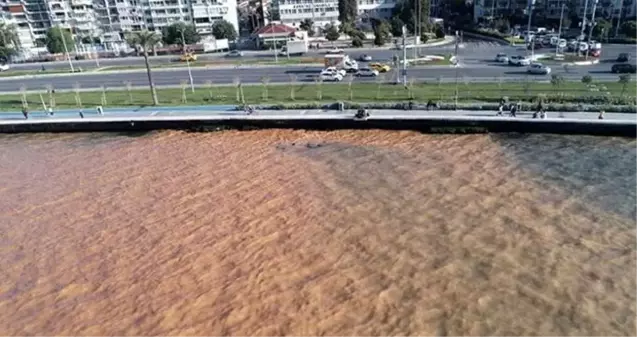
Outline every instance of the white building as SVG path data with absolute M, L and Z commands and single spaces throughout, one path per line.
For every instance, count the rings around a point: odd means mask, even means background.
M 338 7 L 338 0 L 279 0 L 273 3 L 273 10 L 278 10 L 279 12 L 281 23 L 295 27 L 299 27 L 300 23 L 306 19 L 311 19 L 314 23 L 315 27 L 323 27 L 329 24 L 338 24 L 338 18 L 339 14 Z
M 143 13 L 145 20 L 145 26 L 149 29 L 160 31 L 165 27 L 177 22 L 193 23 L 200 34 L 205 35 L 211 34 L 211 27 L 216 21 L 223 20 L 230 22 L 238 32 L 237 4 L 236 0 L 142 0 Z
M 528 0 L 476 0 L 474 3 L 474 20 L 477 21 L 481 18 L 495 16 L 506 16 L 513 10 L 517 9 L 526 11 L 528 6 Z M 637 1 L 633 0 L 598 0 L 596 11 L 596 17 L 608 19 L 621 17 L 622 19 L 635 17 L 637 8 Z M 568 0 L 544 0 L 543 2 L 537 1 L 534 10 L 539 11 L 548 18 L 555 19 L 559 19 L 561 11 L 562 4 L 565 4 L 565 15 L 569 14 L 568 4 L 572 3 Z M 590 18 L 592 14 L 595 0 L 579 0 L 579 3 L 576 9 L 578 15 L 581 19 L 584 14 L 584 10 L 586 7 L 586 16 Z M 588 1 L 588 6 L 586 6 L 586 1 Z

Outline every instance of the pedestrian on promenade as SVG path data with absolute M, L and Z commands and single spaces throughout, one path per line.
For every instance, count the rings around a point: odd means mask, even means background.
M 83 111 L 80 109 L 79 114 L 81 119 L 82 118 L 83 120 L 84 116 Z
M 28 119 L 28 111 L 26 107 L 23 107 L 22 110 L 23 116 L 26 118 L 24 119 Z
M 502 116 L 503 114 L 504 106 L 505 105 L 501 102 L 498 107 L 497 117 L 498 116 Z
M 603 111 L 600 111 L 598 118 L 599 119 L 601 120 L 604 119 L 605 111 L 601 110 Z
M 49 106 L 47 110 L 48 114 L 48 115 L 53 116 L 54 114 L 52 107 Z
M 516 104 L 512 104 L 510 110 L 510 116 L 512 117 L 516 117 L 517 108 L 518 108 Z
M 99 114 L 100 116 L 103 115 L 103 110 L 102 106 L 98 106 L 97 109 L 98 116 Z

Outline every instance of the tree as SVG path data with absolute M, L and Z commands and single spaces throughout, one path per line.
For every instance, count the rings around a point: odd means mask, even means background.
M 195 26 L 191 24 L 186 24 L 182 22 L 178 22 L 166 27 L 162 30 L 162 39 L 164 43 L 168 45 L 179 44 L 183 46 L 187 45 L 194 44 L 200 41 L 200 37 L 196 30 Z M 183 42 L 182 39 L 182 31 L 183 33 Z
M 582 82 L 583 83 L 587 85 L 591 84 L 593 79 L 592 78 L 590 75 L 584 75 L 581 80 Z
M 149 51 L 157 45 L 161 40 L 161 36 L 154 32 L 146 30 L 134 32 L 126 37 L 127 42 L 132 46 L 136 46 L 142 49 L 144 59 L 152 98 L 154 105 L 158 105 L 158 100 L 156 91 L 155 86 L 153 82 L 151 69 L 148 58 L 149 56 Z
M 612 27 L 611 23 L 608 21 L 604 19 L 598 19 L 597 21 L 596 19 L 596 24 L 593 29 L 593 37 L 596 39 L 600 40 L 603 36 L 604 35 L 608 35 Z
M 325 36 L 328 41 L 336 41 L 340 37 L 340 33 L 339 33 L 337 28 L 333 25 L 330 25 L 326 30 L 326 34 Z
M 75 50 L 75 46 L 72 35 L 70 31 L 59 27 L 52 27 L 47 31 L 46 36 L 46 46 L 48 51 L 53 54 L 62 53 L 66 52 L 67 49 L 70 52 Z M 64 46 L 66 43 L 66 51 Z
M 392 36 L 397 37 L 402 37 L 402 31 L 404 24 L 404 22 L 397 16 L 393 16 L 390 21 L 391 31 Z
M 420 43 L 423 44 L 427 43 L 427 42 L 429 39 L 429 37 L 427 33 L 423 33 L 420 37 Z
M 8 24 L 4 22 L 0 22 L 0 58 L 6 59 L 16 53 L 21 47 L 20 42 L 17 31 L 16 26 L 12 24 Z
M 314 28 L 313 30 L 314 22 L 310 19 L 309 18 L 302 21 L 301 20 L 299 27 L 303 30 L 307 32 L 310 37 L 314 35 Z
M 363 41 L 358 37 L 354 37 L 352 40 L 352 46 L 355 47 L 362 47 L 363 45 Z
M 440 25 L 436 25 L 434 31 L 436 38 L 440 39 L 445 37 L 445 33 L 443 27 Z
M 555 87 L 556 91 L 559 91 L 560 88 L 564 82 L 564 78 L 560 75 L 556 74 L 552 74 L 551 77 L 551 85 Z
M 355 21 L 358 15 L 358 0 L 338 0 L 339 19 L 342 23 L 346 22 L 350 23 Z
M 390 34 L 390 28 L 388 23 L 384 20 L 375 20 L 375 22 L 373 22 L 374 38 L 374 44 L 378 46 L 381 46 L 385 44 L 389 38 Z
M 628 37 L 632 38 L 636 38 L 637 36 L 637 22 L 635 21 L 626 21 L 620 26 L 620 30 L 622 33 Z
M 622 89 L 621 96 L 624 96 L 624 94 L 628 85 L 630 84 L 631 80 L 631 78 L 629 74 L 623 74 L 619 76 L 619 78 L 618 82 L 622 85 Z
M 212 26 L 212 32 L 213 36 L 217 39 L 222 39 L 235 40 L 237 37 L 237 33 L 235 27 L 229 22 L 224 20 L 220 20 L 215 22 Z
M 403 0 L 396 5 L 393 10 L 392 17 L 397 17 L 406 25 L 409 32 L 414 33 L 416 25 L 416 13 L 415 9 L 417 4 L 419 3 L 421 8 L 420 25 L 423 29 L 423 31 L 427 31 L 427 27 L 429 23 L 429 14 L 430 0 Z

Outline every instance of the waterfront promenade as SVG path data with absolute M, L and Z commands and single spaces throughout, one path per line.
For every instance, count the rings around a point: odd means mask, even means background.
M 56 111 L 53 116 L 37 111 L 31 112 L 28 119 L 18 112 L 0 114 L 0 132 L 93 131 L 172 129 L 196 129 L 224 126 L 241 128 L 245 127 L 268 128 L 276 127 L 285 128 L 331 129 L 348 128 L 416 129 L 425 131 L 429 128 L 441 128 L 469 127 L 485 131 L 500 132 L 512 131 L 525 132 L 608 134 L 613 134 L 620 129 L 619 135 L 633 135 L 637 130 L 637 115 L 629 113 L 606 113 L 604 119 L 598 119 L 599 114 L 591 112 L 549 112 L 546 119 L 532 118 L 533 112 L 524 111 L 518 112 L 517 117 L 497 116 L 495 111 L 461 111 L 391 110 L 368 110 L 370 117 L 364 120 L 354 120 L 355 110 L 259 110 L 249 115 L 243 111 L 237 111 L 234 106 L 202 106 L 198 107 L 145 107 L 136 109 L 124 108 L 104 109 L 102 116 L 94 109 L 84 109 L 81 118 L 78 109 Z

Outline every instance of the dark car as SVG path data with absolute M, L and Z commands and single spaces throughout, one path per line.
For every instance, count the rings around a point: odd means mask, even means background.
M 617 58 L 616 61 L 619 62 L 628 62 L 630 59 L 630 55 L 627 53 L 620 53 Z
M 636 73 L 637 71 L 637 65 L 625 63 L 620 63 L 622 64 L 616 64 L 612 66 L 611 71 L 614 73 Z

